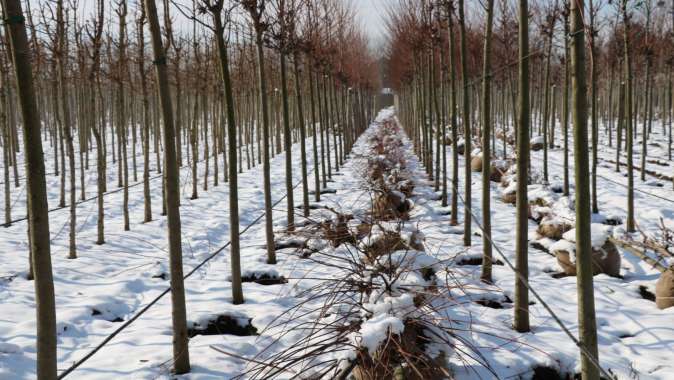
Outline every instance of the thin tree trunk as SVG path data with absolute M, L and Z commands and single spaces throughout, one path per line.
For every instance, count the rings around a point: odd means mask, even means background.
M 314 168 L 315 172 L 314 176 L 315 184 L 314 194 L 316 202 L 320 202 L 320 176 L 321 172 L 320 168 L 318 152 L 316 108 L 314 89 L 314 76 L 313 69 L 308 65 L 307 70 L 309 74 L 309 82 L 311 111 L 312 133 L 313 154 L 314 160 Z
M 283 120 L 283 127 L 284 131 L 283 135 L 285 155 L 285 179 L 287 210 L 287 227 L 288 231 L 294 231 L 294 204 L 293 189 L 292 166 L 292 148 L 290 122 L 290 117 L 289 100 L 287 80 L 287 53 L 282 49 L 280 56 L 281 88 L 282 96 Z
M 529 140 L 530 117 L 529 64 L 529 51 L 528 0 L 519 0 L 519 66 L 518 70 L 519 82 L 518 98 L 519 108 L 519 123 L 517 131 L 517 183 L 516 206 L 516 268 L 518 275 L 515 280 L 514 321 L 514 328 L 520 332 L 530 332 L 529 311 L 529 301 L 528 290 L 525 282 L 528 278 L 528 196 L 527 192 L 528 184 Z
M 563 177 L 563 196 L 569 196 L 569 156 L 568 137 L 569 115 L 569 92 L 570 68 L 570 60 L 568 44 L 568 39 L 564 37 L 564 54 L 565 58 L 564 65 L 564 70 L 562 108 L 562 118 L 564 152 Z M 569 34 L 568 14 L 568 9 L 565 9 L 563 22 L 564 32 L 565 36 Z
M 4 226 L 7 227 L 11 226 L 11 198 L 10 167 L 10 153 L 9 151 L 11 146 L 9 126 L 7 118 L 7 101 L 6 90 L 9 86 L 4 57 L 4 52 L 0 52 L 0 131 L 2 132 L 3 150 L 3 162 L 4 184 L 4 189 L 5 221 Z
M 267 82 L 265 68 L 263 25 L 260 24 L 259 15 L 253 15 L 254 20 L 257 16 L 255 23 L 257 56 L 258 60 L 258 80 L 262 117 L 263 146 L 262 144 L 263 156 L 263 178 L 265 213 L 265 228 L 267 255 L 267 264 L 276 264 L 275 244 L 274 237 L 271 192 L 270 169 L 270 146 L 269 116 L 267 90 Z M 257 12 L 257 9 L 252 9 L 251 13 Z
M 238 191 L 237 156 L 236 125 L 234 103 L 227 50 L 224 40 L 224 30 L 221 17 L 222 9 L 222 2 L 220 2 L 211 10 L 214 21 L 216 42 L 218 51 L 221 75 L 222 80 L 223 80 L 227 113 L 227 127 L 229 164 L 228 168 L 229 174 L 229 196 L 230 242 L 230 252 L 232 287 L 233 304 L 240 304 L 244 302 L 242 287 L 240 257 L 239 220 Z
M 593 0 L 589 0 L 589 4 L 590 34 L 589 38 L 590 42 L 590 64 L 591 86 L 591 91 L 590 95 L 591 101 L 591 120 L 592 152 L 591 187 L 591 208 L 593 213 L 599 213 L 597 195 L 597 184 L 598 142 L 598 129 L 599 131 L 598 118 L 597 101 L 598 95 L 598 75 L 596 61 L 599 57 L 596 47 L 595 36 L 595 8 L 593 5 Z
M 67 150 L 69 169 L 69 188 L 70 192 L 69 203 L 69 212 L 70 217 L 69 230 L 69 253 L 68 258 L 73 259 L 77 258 L 76 247 L 76 177 L 75 160 L 69 102 L 69 98 L 65 73 L 65 67 L 67 58 L 65 21 L 63 15 L 63 0 L 58 0 L 57 5 L 57 25 L 58 45 L 57 66 L 59 81 L 59 85 L 60 105 L 62 110 L 63 126 L 65 137 Z
M 179 204 L 179 173 L 177 163 L 174 129 L 172 104 L 167 69 L 166 51 L 164 50 L 158 18 L 155 0 L 145 0 L 146 11 L 150 29 L 153 48 L 156 78 L 161 107 L 164 133 L 164 146 L 165 168 L 164 172 L 167 210 L 170 265 L 170 280 L 172 299 L 173 355 L 174 370 L 175 374 L 183 374 L 190 371 L 184 285 L 183 274 L 181 238 L 181 226 Z
M 627 155 L 628 184 L 627 205 L 627 217 L 626 226 L 628 232 L 635 232 L 634 204 L 634 181 L 633 164 L 634 124 L 632 109 L 632 105 L 633 101 L 632 97 L 633 93 L 632 86 L 632 72 L 630 59 L 629 30 L 629 17 L 627 9 L 627 0 L 622 0 L 623 31 L 624 47 L 624 59 L 626 87 L 625 92 L 625 102 L 626 115 L 625 119 Z
M 451 206 L 450 225 L 454 226 L 458 225 L 458 199 L 459 177 L 459 164 L 457 146 L 458 133 L 457 112 L 457 104 L 456 100 L 457 96 L 456 85 L 456 66 L 454 58 L 454 35 L 453 30 L 454 22 L 452 18 L 453 12 L 451 2 L 448 2 L 448 8 L 447 12 L 448 16 L 449 46 L 450 86 L 450 108 L 452 151 L 452 183 Z
M 484 41 L 484 56 L 483 77 L 482 100 L 483 123 L 482 134 L 482 222 L 483 248 L 483 263 L 482 267 L 481 280 L 488 283 L 492 283 L 492 256 L 491 233 L 490 180 L 490 168 L 491 164 L 490 139 L 492 127 L 491 122 L 491 51 L 493 20 L 493 6 L 494 0 L 487 0 L 486 5 L 486 27 Z
M 145 63 L 143 59 L 138 59 L 138 68 L 140 75 L 142 111 L 143 112 L 142 121 L 143 181 L 144 209 L 144 223 L 148 223 L 152 221 L 152 204 L 149 180 L 150 180 L 149 168 L 150 150 L 149 142 L 150 128 L 150 123 L 149 103 Z M 145 6 L 140 4 L 141 14 L 138 20 L 138 25 L 137 29 L 138 35 L 138 51 L 140 57 L 144 57 L 145 51 L 144 25 L 146 21 Z M 180 133 L 178 129 L 176 131 L 177 151 L 181 150 L 178 137 Z M 179 98 L 177 98 L 178 109 L 182 107 L 179 102 Z M 180 154 L 178 154 L 178 164 L 180 167 Z M 176 119 L 179 119 L 178 114 Z
M 2 0 L 3 12 L 8 32 L 23 123 L 23 135 L 25 158 L 29 239 L 33 265 L 35 293 L 37 336 L 36 342 L 37 352 L 36 375 L 39 380 L 52 380 L 57 378 L 57 356 L 56 345 L 57 341 L 54 291 L 51 260 L 49 222 L 44 160 L 40 130 L 40 122 L 35 91 L 33 85 L 33 78 L 31 58 L 32 51 L 29 47 L 20 0 Z
M 300 71 L 299 67 L 300 65 L 300 59 L 301 55 L 295 51 L 293 62 L 294 66 L 295 86 L 297 108 L 300 133 L 300 147 L 303 197 L 303 217 L 309 217 L 309 196 L 307 172 L 306 141 L 306 129 L 304 115 Z
M 118 82 L 117 100 L 118 114 L 118 124 L 119 136 L 118 143 L 121 148 L 121 153 L 120 162 L 122 163 L 123 175 L 123 227 L 124 231 L 130 231 L 129 210 L 129 195 L 128 188 L 129 182 L 127 146 L 127 137 L 128 123 L 126 111 L 125 90 L 124 83 L 127 69 L 126 56 L 126 21 L 127 9 L 126 0 L 122 0 L 118 3 L 120 9 L 116 12 L 119 16 L 119 38 L 120 40 L 119 47 Z
M 583 380 L 590 380 L 599 379 L 599 370 L 591 360 L 598 358 L 596 322 L 594 301 L 591 222 L 591 207 L 589 175 L 590 170 L 588 157 L 587 124 L 588 115 L 585 51 L 585 40 L 583 19 L 584 15 L 584 0 L 577 0 L 572 2 L 571 9 L 572 104 L 572 110 L 574 130 L 574 163 L 575 167 L 576 255 L 578 307 L 579 329 L 580 342 L 588 353 L 583 352 L 581 359 L 581 372 Z
M 468 90 L 469 82 L 467 76 L 468 69 L 467 60 L 467 41 L 464 12 L 464 0 L 459 0 L 459 13 L 461 56 L 462 78 L 463 93 L 462 98 L 463 104 L 462 121 L 464 128 L 464 152 L 465 164 L 464 171 L 465 175 L 464 214 L 464 246 L 471 246 L 471 226 L 472 222 L 471 213 L 471 196 L 472 179 L 470 163 L 471 159 L 471 138 L 470 107 Z

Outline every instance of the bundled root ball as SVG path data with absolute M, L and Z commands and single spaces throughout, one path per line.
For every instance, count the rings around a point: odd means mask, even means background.
M 496 133 L 496 137 L 498 141 L 503 141 L 505 136 L 506 143 L 510 145 L 514 145 L 515 143 L 515 138 L 513 134 L 512 133 L 504 134 L 504 130 L 500 130 Z
M 506 187 L 510 184 L 511 178 L 504 180 L 506 178 L 506 174 L 511 166 L 511 162 L 506 160 L 492 160 L 490 163 L 490 170 L 489 174 L 491 182 L 501 182 L 504 187 Z M 483 158 L 482 154 L 472 156 L 470 165 L 473 172 L 482 172 L 483 168 Z
M 353 219 L 353 215 L 338 214 L 336 220 L 325 221 L 320 224 L 325 239 L 331 242 L 333 247 L 337 247 L 344 243 L 350 243 L 355 244 L 356 240 L 350 231 L 347 224 L 349 220 Z
M 543 149 L 544 147 L 544 142 L 542 138 L 538 137 L 531 139 L 530 144 L 530 150 L 533 151 L 538 151 Z
M 474 172 L 480 172 L 482 171 L 483 163 L 483 157 L 480 153 L 480 155 L 474 156 L 471 159 L 471 164 L 470 162 L 471 170 Z
M 549 216 L 545 216 L 542 220 L 537 229 L 538 234 L 542 236 L 550 239 L 557 240 L 562 239 L 564 233 L 574 228 L 571 224 L 560 219 Z
M 502 180 L 506 175 L 512 165 L 512 162 L 507 160 L 495 160 L 491 162 L 490 171 L 490 180 L 493 182 L 502 182 Z
M 510 191 L 508 192 L 503 192 L 502 197 L 501 197 L 503 202 L 505 203 L 512 204 L 516 204 L 516 198 L 517 194 L 516 191 Z
M 659 279 L 656 284 L 656 304 L 659 309 L 665 309 L 674 306 L 674 268 L 670 267 L 669 269 L 662 273 Z
M 354 380 L 382 380 L 395 379 L 418 380 L 446 380 L 449 373 L 446 367 L 446 355 L 441 352 L 436 357 L 430 357 L 425 351 L 426 346 L 430 343 L 430 339 L 425 335 L 424 329 L 412 320 L 407 320 L 404 324 L 404 330 L 399 334 L 392 334 L 373 354 L 361 349 L 358 354 L 357 364 L 352 373 Z
M 407 250 L 411 249 L 408 243 L 401 236 L 398 232 L 390 231 L 385 231 L 380 235 L 374 237 L 364 249 L 365 254 L 370 263 L 374 263 L 376 259 L 382 256 L 387 255 L 399 250 Z
M 615 245 L 607 240 L 600 249 L 592 248 L 593 276 L 602 273 L 615 277 L 620 276 L 620 269 L 621 257 Z M 560 249 L 559 245 L 555 244 L 551 246 L 551 250 L 556 256 L 558 262 L 566 275 L 573 276 L 577 275 L 576 266 L 576 256 L 571 254 L 574 250 L 572 245 L 567 249 Z M 565 242 L 571 244 L 573 243 Z
M 408 201 L 402 192 L 392 191 L 381 192 L 376 195 L 373 204 L 373 215 L 375 219 L 382 220 L 386 220 L 399 219 L 406 220 L 412 205 L 410 201 Z

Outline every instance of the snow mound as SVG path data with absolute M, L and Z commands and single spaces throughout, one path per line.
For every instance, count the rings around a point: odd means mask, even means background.
M 592 223 L 591 226 L 591 231 L 592 247 L 595 249 L 600 249 L 606 242 L 606 241 L 611 234 L 612 230 L 611 226 L 607 226 L 602 224 Z M 574 228 L 563 234 L 563 239 L 573 243 L 575 243 L 576 229 Z

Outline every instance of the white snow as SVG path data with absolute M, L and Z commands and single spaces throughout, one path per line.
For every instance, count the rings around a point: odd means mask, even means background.
M 602 247 L 605 243 L 609 236 L 611 235 L 612 227 L 601 224 L 595 223 L 591 223 L 591 244 L 594 249 L 598 249 Z M 570 230 L 563 234 L 563 239 L 575 243 L 576 241 L 576 228 Z
M 549 251 L 554 253 L 564 251 L 568 253 L 573 257 L 574 257 L 576 246 L 575 242 L 570 241 L 565 239 L 561 239 L 553 243 L 549 246 Z
M 265 264 L 264 227 L 258 223 L 241 237 L 243 273 L 274 273 L 290 280 L 285 286 L 244 283 L 245 304 L 232 305 L 228 249 L 185 282 L 189 321 L 203 322 L 216 315 L 229 315 L 252 319 L 261 336 L 198 336 L 190 340 L 192 373 L 181 376 L 171 375 L 171 304 L 166 297 L 114 339 L 72 375 L 73 379 L 231 379 L 245 372 L 250 363 L 212 350 L 212 346 L 248 358 L 296 347 L 299 336 L 292 332 L 275 341 L 278 319 L 293 323 L 323 321 L 317 315 L 283 314 L 307 299 L 303 292 L 329 279 L 345 279 L 351 272 L 339 262 L 329 266 L 299 258 L 292 249 L 278 251 L 279 264 L 272 267 Z M 412 217 L 427 252 L 401 251 L 394 254 L 413 269 L 431 267 L 436 271 L 438 290 L 450 305 L 439 322 L 455 327 L 457 351 L 433 343 L 433 349 L 444 348 L 454 377 L 460 380 L 493 378 L 492 372 L 475 360 L 458 356 L 469 344 L 479 347 L 479 352 L 500 378 L 529 378 L 534 366 L 547 365 L 572 375 L 579 370 L 580 356 L 577 348 L 534 297 L 530 294 L 531 333 L 518 333 L 512 329 L 514 275 L 506 265 L 494 265 L 494 286 L 481 283 L 479 267 L 450 265 L 457 257 L 481 257 L 483 238 L 472 236 L 472 247 L 464 247 L 460 228 L 451 226 L 426 175 L 408 140 L 403 136 L 406 166 L 416 184 Z M 126 320 L 169 285 L 167 280 L 156 276 L 169 273 L 165 231 L 167 221 L 159 215 L 161 192 L 156 179 L 152 183 L 154 222 L 142 223 L 142 185 L 130 189 L 131 231 L 123 232 L 121 222 L 122 192 L 106 195 L 106 245 L 96 246 L 96 202 L 78 205 L 78 260 L 67 260 L 67 210 L 50 213 L 57 308 L 59 369 L 67 368 L 120 325 L 108 320 L 116 316 Z M 674 348 L 673 309 L 661 310 L 638 294 L 640 285 L 653 291 L 659 272 L 640 260 L 621 250 L 624 279 L 599 275 L 594 278 L 600 362 L 620 378 L 670 380 L 674 371 L 671 355 Z M 33 283 L 24 279 L 28 259 L 25 221 L 0 230 L 0 246 L 3 252 L 0 286 L 0 379 L 31 379 L 35 377 L 35 307 Z M 229 239 L 227 185 L 222 183 L 191 201 L 190 168 L 181 169 L 184 266 L 188 271 Z M 412 297 L 399 289 L 427 284 L 415 270 L 407 270 L 390 293 L 374 292 L 369 299 L 369 311 L 352 342 L 373 351 L 390 334 L 402 333 L 406 316 L 416 312 Z M 529 282 L 576 337 L 579 333 L 576 277 L 552 278 L 549 273 L 557 264 L 554 257 L 529 247 Z M 321 204 L 340 210 L 352 210 L 357 219 L 370 209 L 367 189 L 360 174 L 368 156 L 366 131 L 329 187 L 338 193 L 323 195 Z M 674 227 L 673 205 L 664 199 L 674 199 L 672 186 L 655 187 L 635 180 L 636 219 L 640 229 L 657 232 L 660 221 Z M 597 194 L 601 214 L 592 215 L 595 222 L 610 216 L 626 220 L 626 194 L 624 173 L 599 165 Z M 505 257 L 515 262 L 515 207 L 501 201 L 494 183 L 492 189 L 492 238 Z M 241 226 L 246 226 L 263 213 L 261 167 L 257 166 L 240 175 Z M 546 201 L 555 217 L 575 225 L 573 195 L 566 198 L 537 184 L 528 189 Z M 275 201 L 284 195 L 284 154 L 272 158 L 272 196 Z M 549 149 L 550 183 L 561 182 L 563 153 L 560 149 Z M 481 173 L 472 173 L 472 212 L 481 218 Z M 651 138 L 664 144 L 663 148 L 649 147 L 649 158 L 666 159 L 666 139 L 655 122 Z M 309 239 L 309 248 L 326 249 L 337 257 L 354 253 L 342 246 L 335 249 L 318 239 Z M 601 246 L 612 229 L 596 223 L 592 224 L 592 246 Z M 557 248 L 574 251 L 575 231 L 569 231 L 561 241 L 549 244 L 551 252 Z M 59 196 L 59 179 L 51 174 L 48 178 L 49 204 L 55 207 Z M 13 188 L 14 217 L 25 214 L 25 194 Z M 615 149 L 609 146 L 602 131 L 599 158 L 615 159 Z M 282 228 L 285 220 L 284 201 L 274 211 L 274 228 Z M 532 152 L 532 171 L 536 177 L 542 168 L 542 152 Z M 96 177 L 94 164 L 87 173 L 88 194 L 95 192 Z M 299 181 L 299 145 L 293 146 L 294 181 Z M 384 223 L 372 226 L 374 238 L 397 226 Z M 109 190 L 115 190 L 117 165 L 109 165 Z M 504 308 L 492 309 L 474 301 L 492 299 Z M 353 359 L 353 350 L 332 353 L 336 359 Z M 312 210 L 312 218 L 333 217 L 327 210 Z M 53 153 L 46 147 L 47 168 L 53 167 Z M 377 117 L 381 122 L 394 115 L 390 108 Z M 669 168 L 651 167 L 655 170 L 671 176 L 672 160 Z M 447 146 L 447 170 L 451 173 L 451 148 Z M 464 221 L 464 204 L 459 200 L 459 222 Z M 531 220 L 528 231 L 532 237 L 537 225 Z M 295 190 L 296 203 L 301 199 L 301 186 Z M 400 231 L 405 239 L 411 239 L 411 230 Z M 464 170 L 459 170 L 461 187 L 465 183 Z M 377 281 L 373 271 L 364 280 Z M 466 158 L 459 156 L 460 169 L 464 167 Z M 570 170 L 573 174 L 573 157 L 570 153 Z M 561 141 L 559 125 L 555 142 Z M 348 305 L 336 305 L 329 313 Z M 308 184 L 313 188 L 313 170 Z M 309 154 L 309 168 L 315 164 Z M 102 313 L 92 316 L 94 307 Z M 640 156 L 635 152 L 635 167 Z
M 404 325 L 400 318 L 385 314 L 380 314 L 371 318 L 364 322 L 358 334 L 352 338 L 355 344 L 366 348 L 369 353 L 374 353 L 387 338 L 391 334 L 400 334 L 404 329 Z

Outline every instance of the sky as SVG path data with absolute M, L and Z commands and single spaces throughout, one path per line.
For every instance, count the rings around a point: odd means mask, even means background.
M 391 4 L 391 0 L 351 0 L 356 8 L 361 23 L 370 37 L 373 44 L 375 45 L 379 43 L 384 39 L 385 29 L 384 21 L 386 14 L 387 4 Z
M 381 46 L 385 41 L 385 26 L 386 10 L 395 0 L 344 0 L 352 3 L 357 12 L 358 20 L 370 38 L 371 46 L 376 49 Z M 84 17 L 89 17 L 93 16 L 95 0 L 79 0 L 79 7 Z M 49 0 L 33 0 L 32 3 L 34 10 L 34 15 L 39 15 L 39 9 L 42 3 Z M 112 7 L 113 0 L 105 0 L 106 12 L 109 12 Z M 127 3 L 132 4 L 131 11 L 132 13 L 136 2 L 132 0 Z M 191 3 L 191 0 L 183 0 L 183 3 L 187 4 Z

